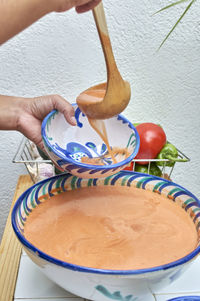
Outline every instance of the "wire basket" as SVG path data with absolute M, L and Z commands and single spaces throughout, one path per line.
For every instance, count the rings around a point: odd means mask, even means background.
M 51 160 L 45 159 L 41 157 L 35 144 L 26 138 L 24 137 L 21 142 L 14 157 L 12 161 L 14 163 L 23 163 L 31 177 L 32 181 L 35 183 L 45 178 L 55 175 L 56 173 L 60 173 L 55 167 Z M 178 162 L 171 166 L 167 166 L 167 162 L 171 162 L 167 159 L 161 159 L 163 160 L 155 159 L 148 159 L 148 171 L 148 175 L 150 172 L 151 164 L 155 162 L 162 162 L 163 166 L 161 167 L 162 177 L 171 180 L 172 173 L 175 167 Z M 135 164 L 139 162 L 143 162 L 147 161 L 147 159 L 134 159 L 126 169 L 126 170 L 130 170 L 135 171 Z M 178 158 L 183 159 L 187 162 L 191 160 L 184 154 L 184 153 L 177 149 L 178 153 Z

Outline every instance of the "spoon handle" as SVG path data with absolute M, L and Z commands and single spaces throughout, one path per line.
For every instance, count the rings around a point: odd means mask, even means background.
M 110 41 L 107 24 L 102 1 L 101 1 L 99 5 L 96 6 L 93 10 L 93 14 L 96 25 L 101 43 L 104 54 L 105 59 L 107 68 L 108 75 L 111 75 L 113 72 L 117 73 L 121 77 L 117 67 L 112 49 L 111 41 Z

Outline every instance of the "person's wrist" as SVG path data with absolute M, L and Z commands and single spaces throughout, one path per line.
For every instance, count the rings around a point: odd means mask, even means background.
M 45 5 L 46 11 L 46 13 L 57 12 L 60 10 L 60 1 L 54 0 L 43 0 L 44 3 L 42 4 Z
M 20 98 L 17 97 L 0 95 L 0 129 L 3 130 L 18 130 L 18 120 L 20 119 L 20 115 L 22 115 L 22 111 Z
M 57 2 L 56 0 L 33 0 L 32 3 L 35 8 L 39 12 L 40 16 L 41 17 L 45 15 L 54 11 L 55 11 L 55 7 Z
M 21 97 L 16 97 L 14 101 L 15 101 L 15 105 L 13 111 L 13 112 L 15 115 L 14 120 L 14 124 L 15 130 L 20 131 L 21 129 L 21 121 L 24 117 L 24 114 L 26 110 L 25 111 L 26 103 L 25 105 L 26 99 Z

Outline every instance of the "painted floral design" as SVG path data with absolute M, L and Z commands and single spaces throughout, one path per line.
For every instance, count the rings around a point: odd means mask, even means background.
M 99 285 L 95 287 L 96 289 L 97 290 L 105 296 L 112 300 L 127 301 L 137 301 L 138 299 L 139 298 L 135 297 L 131 294 L 126 296 L 122 296 L 121 292 L 120 291 L 116 291 L 112 293 L 106 288 L 102 285 Z
M 101 145 L 97 147 L 94 143 L 90 142 L 86 142 L 85 146 L 79 143 L 73 142 L 69 142 L 71 143 L 66 144 L 66 149 L 65 149 L 61 147 L 56 143 L 54 147 L 55 147 L 55 149 L 63 154 L 66 158 L 70 158 L 78 162 L 81 162 L 81 158 L 83 157 L 87 157 L 92 158 L 96 156 L 97 157 L 103 156 L 107 151 L 107 148 L 105 144 L 103 142 L 102 145 Z M 108 160 L 107 160 L 106 164 L 111 164 L 112 162 Z

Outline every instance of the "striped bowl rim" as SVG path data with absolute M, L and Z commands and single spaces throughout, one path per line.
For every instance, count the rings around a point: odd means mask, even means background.
M 30 243 L 23 235 L 20 230 L 16 222 L 16 215 L 20 205 L 24 198 L 28 196 L 31 191 L 38 186 L 42 186 L 44 184 L 48 182 L 54 182 L 58 179 L 62 177 L 75 177 L 69 173 L 64 173 L 59 175 L 46 179 L 35 184 L 28 189 L 19 197 L 14 206 L 11 217 L 12 226 L 17 237 L 22 244 L 24 246 L 34 253 L 48 262 L 58 265 L 71 270 L 82 272 L 98 274 L 117 275 L 137 275 L 150 273 L 158 271 L 167 270 L 184 264 L 191 260 L 199 254 L 200 250 L 200 244 L 192 252 L 178 260 L 162 265 L 150 268 L 143 269 L 127 270 L 114 270 L 104 269 L 90 268 L 65 262 L 57 259 L 43 252 Z M 140 177 L 146 177 L 146 183 L 152 180 L 159 180 L 163 182 L 167 185 L 172 186 L 179 188 L 189 196 L 197 203 L 198 207 L 200 207 L 200 202 L 198 198 L 189 191 L 180 185 L 162 178 L 142 173 L 133 172 L 129 171 L 122 171 L 117 174 L 107 178 L 116 177 L 130 176 L 131 179 L 134 180 Z M 94 182 L 101 179 L 92 179 Z M 76 177 L 77 179 L 82 180 L 86 180 L 80 178 Z M 143 185 L 140 189 L 144 188 Z

